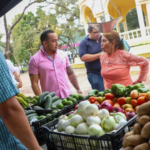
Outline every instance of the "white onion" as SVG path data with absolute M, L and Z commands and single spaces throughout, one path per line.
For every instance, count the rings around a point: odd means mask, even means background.
M 102 120 L 104 118 L 108 117 L 109 115 L 109 111 L 106 109 L 102 109 L 98 111 L 98 117 Z
M 87 106 L 85 110 L 86 115 L 91 115 L 96 116 L 98 113 L 98 108 L 95 104 L 91 104 Z
M 98 137 L 103 135 L 104 133 L 105 135 L 105 131 L 101 128 L 102 127 L 96 124 L 93 125 L 91 125 L 88 130 L 88 134 L 91 136 L 97 136 Z
M 70 119 L 75 115 L 73 114 L 69 114 L 68 119 L 67 117 L 68 121 Z
M 84 121 L 86 121 L 86 118 L 90 115 L 86 115 L 86 113 L 84 111 L 81 115 Z
M 77 113 L 81 113 L 80 114 L 84 112 L 87 106 L 90 105 L 90 102 L 86 100 L 87 101 L 84 101 L 80 102 L 77 110 Z
M 97 116 L 90 116 L 86 118 L 86 121 L 88 125 L 96 124 L 100 124 L 101 122 L 100 118 Z
M 71 126 L 67 126 L 65 130 L 66 133 L 70 134 L 74 134 L 75 132 L 75 127 Z
M 66 121 L 62 119 L 58 122 L 57 129 L 59 132 L 63 131 L 63 123 Z
M 87 123 L 80 123 L 76 128 L 76 133 L 82 135 L 89 133 L 88 132 L 89 125 L 88 127 Z
M 58 119 L 59 122 L 61 119 L 66 120 L 67 118 L 67 116 L 65 115 L 61 115 Z
M 70 124 L 70 120 L 65 120 L 65 122 L 63 122 L 63 129 L 65 130 L 67 126 L 71 125 Z
M 79 115 L 76 115 L 72 117 L 70 122 L 70 126 L 71 125 L 75 127 L 82 122 L 83 122 L 83 118 Z
M 117 123 L 115 124 L 113 129 L 116 130 L 120 128 L 121 127 L 120 124 Z

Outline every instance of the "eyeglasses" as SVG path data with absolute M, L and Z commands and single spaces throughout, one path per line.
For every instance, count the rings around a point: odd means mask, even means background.
M 100 32 L 91 32 L 94 34 L 100 34 Z

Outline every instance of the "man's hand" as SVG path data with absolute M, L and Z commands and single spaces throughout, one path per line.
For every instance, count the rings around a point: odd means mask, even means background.
M 17 86 L 17 88 L 21 88 L 23 86 L 22 83 L 23 82 L 19 82 Z
M 82 94 L 82 92 L 80 89 L 78 90 L 77 91 L 78 94 Z

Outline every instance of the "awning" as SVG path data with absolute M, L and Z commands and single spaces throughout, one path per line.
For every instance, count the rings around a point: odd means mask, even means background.
M 15 6 L 23 0 L 0 0 L 0 18 L 2 16 L 10 10 Z

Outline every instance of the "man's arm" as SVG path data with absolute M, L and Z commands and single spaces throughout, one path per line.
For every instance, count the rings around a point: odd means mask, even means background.
M 18 102 L 14 96 L 12 97 L 0 104 L 0 115 L 4 123 L 8 129 L 15 137 L 19 139 L 21 143 L 22 143 L 30 150 L 42 150 L 39 145 L 33 133 L 29 124 L 26 116 L 21 106 Z
M 41 96 L 41 91 L 39 85 L 38 84 L 39 78 L 38 74 L 29 74 L 32 87 L 34 94 L 39 96 L 40 94 Z
M 68 77 L 70 81 L 74 87 L 77 91 L 77 93 L 81 93 L 82 95 L 82 93 L 79 86 L 76 75 L 75 74 L 71 66 L 69 66 L 66 68 Z
M 21 88 L 22 86 L 22 82 L 17 72 L 15 71 L 14 70 L 13 74 L 19 83 L 18 86 L 18 88 Z
M 100 53 L 96 54 L 86 54 L 81 57 L 81 60 L 85 62 L 89 62 L 99 59 L 100 55 Z

